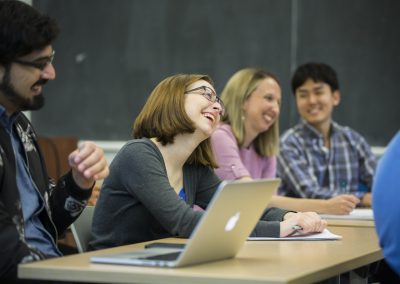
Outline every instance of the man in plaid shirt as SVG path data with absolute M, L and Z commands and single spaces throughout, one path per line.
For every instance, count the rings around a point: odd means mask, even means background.
M 292 91 L 295 96 L 298 111 L 302 119 L 296 126 L 286 131 L 281 138 L 280 156 L 278 160 L 278 174 L 283 181 L 279 191 L 281 195 L 304 198 L 315 198 L 319 199 L 342 198 L 350 210 L 357 205 L 371 206 L 371 184 L 376 165 L 376 159 L 372 153 L 370 147 L 362 136 L 350 128 L 338 124 L 332 120 L 332 114 L 334 107 L 338 105 L 340 101 L 339 85 L 336 73 L 330 66 L 320 63 L 308 63 L 298 67 L 292 78 Z

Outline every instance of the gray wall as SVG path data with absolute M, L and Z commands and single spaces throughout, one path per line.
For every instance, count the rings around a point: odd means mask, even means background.
M 290 91 L 290 77 L 296 65 L 309 61 L 323 61 L 333 66 L 338 72 L 341 85 L 342 102 L 333 115 L 338 122 L 353 127 L 366 137 L 371 144 L 383 147 L 400 127 L 400 98 L 399 94 L 400 56 L 399 18 L 400 0 L 338 0 L 334 1 L 308 0 L 145 0 L 121 0 L 117 1 L 99 0 L 34 0 L 33 5 L 58 19 L 63 31 L 55 44 L 56 54 L 55 65 L 58 78 L 46 86 L 46 106 L 42 111 L 32 113 L 32 119 L 40 135 L 75 135 L 82 139 L 107 140 L 125 140 L 130 138 L 131 125 L 154 86 L 165 77 L 177 73 L 205 73 L 211 75 L 215 82 L 217 91 L 221 91 L 228 78 L 238 69 L 249 66 L 258 66 L 271 71 L 279 77 L 283 86 L 283 103 L 281 113 L 281 131 L 293 126 L 298 120 L 294 99 Z

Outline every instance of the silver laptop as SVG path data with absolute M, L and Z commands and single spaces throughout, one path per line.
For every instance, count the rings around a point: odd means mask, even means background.
M 262 179 L 264 180 L 222 182 L 210 203 L 205 213 L 192 233 L 190 238 L 185 246 L 180 248 L 165 248 L 155 247 L 122 253 L 94 256 L 91 257 L 91 262 L 98 263 L 131 265 L 146 266 L 179 267 L 224 259 L 233 258 L 239 251 L 254 228 L 280 183 L 280 179 Z

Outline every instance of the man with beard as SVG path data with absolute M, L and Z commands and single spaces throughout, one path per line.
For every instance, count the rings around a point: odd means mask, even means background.
M 40 13 L 30 6 L 18 1 L 0 1 L 0 256 L 0 280 L 6 283 L 17 282 L 17 265 L 21 263 L 52 257 L 62 256 L 57 246 L 57 239 L 79 215 L 87 203 L 96 180 L 105 178 L 108 174 L 108 167 L 103 151 L 92 142 L 86 142 L 68 156 L 71 170 L 56 183 L 49 181 L 37 142 L 33 127 L 21 111 L 39 109 L 44 105 L 43 86 L 50 80 L 55 80 L 55 70 L 52 64 L 54 53 L 52 44 L 58 34 L 58 28 L 54 19 Z

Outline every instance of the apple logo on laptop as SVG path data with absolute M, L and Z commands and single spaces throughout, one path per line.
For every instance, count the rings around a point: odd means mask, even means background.
M 225 226 L 225 231 L 229 231 L 233 230 L 236 225 L 236 224 L 240 217 L 240 212 L 237 212 L 236 214 L 229 218 L 229 219 Z

